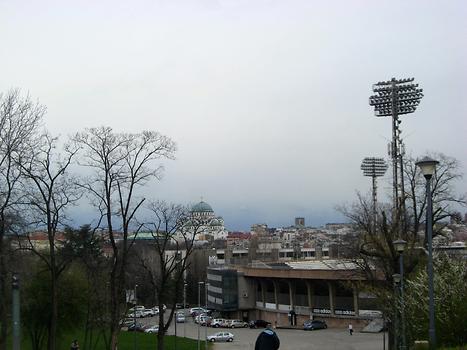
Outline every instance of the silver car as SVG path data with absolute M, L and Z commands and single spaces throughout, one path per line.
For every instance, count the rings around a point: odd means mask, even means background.
M 155 333 L 157 334 L 159 330 L 159 326 L 158 325 L 154 325 L 150 327 L 149 327 L 144 330 L 145 333 Z
M 219 332 L 217 333 L 216 333 L 207 337 L 207 340 L 211 342 L 233 342 L 234 336 L 235 335 L 229 332 Z
M 229 326 L 231 328 L 247 328 L 249 327 L 248 323 L 237 319 L 230 321 Z
M 177 314 L 176 312 L 175 318 L 177 323 L 184 323 L 185 321 L 185 316 L 183 312 L 178 312 Z

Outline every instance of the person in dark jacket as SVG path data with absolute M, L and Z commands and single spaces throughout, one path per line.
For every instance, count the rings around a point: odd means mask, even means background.
M 271 324 L 268 324 L 267 328 L 261 332 L 257 338 L 255 345 L 255 350 L 275 350 L 279 349 L 280 345 L 280 342 L 278 337 L 276 333 L 270 328 Z

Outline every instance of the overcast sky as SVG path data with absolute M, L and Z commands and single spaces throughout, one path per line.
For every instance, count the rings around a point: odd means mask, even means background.
M 362 176 L 360 165 L 365 156 L 387 157 L 387 144 L 391 135 L 390 118 L 376 118 L 368 102 L 373 83 L 392 78 L 415 77 L 425 95 L 416 113 L 402 117 L 402 130 L 408 152 L 417 157 L 428 151 L 439 151 L 459 159 L 465 173 L 467 160 L 467 1 L 457 1 L 372 1 L 176 0 L 128 1 L 0 0 L 0 92 L 17 86 L 48 107 L 45 124 L 51 131 L 65 136 L 86 127 L 109 125 L 117 131 L 136 132 L 145 129 L 156 130 L 171 137 L 178 145 L 176 160 L 167 162 L 164 179 L 153 187 L 152 197 L 182 203 L 197 202 L 202 196 L 224 220 L 229 230 L 248 230 L 252 223 L 266 223 L 273 227 L 292 224 L 295 216 L 305 216 L 307 224 L 315 226 L 343 220 L 333 207 L 354 200 L 356 191 L 369 192 L 371 180 Z M 381 193 L 390 191 L 388 177 L 381 181 Z M 466 179 L 456 185 L 459 191 L 466 192 Z

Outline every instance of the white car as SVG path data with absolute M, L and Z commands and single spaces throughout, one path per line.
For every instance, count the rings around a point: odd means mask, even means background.
M 218 333 L 211 335 L 207 337 L 207 340 L 211 342 L 223 342 L 221 341 L 229 342 L 233 342 L 234 336 L 235 335 L 229 332 L 218 332 Z
M 144 332 L 147 333 L 158 333 L 159 329 L 159 326 L 157 325 L 155 325 L 145 329 Z
M 153 309 L 145 309 L 143 310 L 142 311 L 143 315 L 144 313 L 144 317 L 153 317 L 157 315 L 158 313 L 159 312 L 155 313 L 157 312 Z
M 196 316 L 195 315 L 194 322 L 196 323 L 200 323 L 200 320 L 204 319 L 206 316 L 207 318 L 206 314 L 200 314 Z
M 137 305 L 137 306 L 130 308 L 128 311 L 129 314 L 134 312 L 135 311 L 141 311 L 145 310 L 145 307 L 141 305 Z
M 199 307 L 194 307 L 196 308 L 191 308 L 190 311 L 190 315 L 193 316 L 199 315 L 202 314 L 206 314 L 207 312 L 207 310 L 203 308 Z
M 145 315 L 144 310 L 134 310 L 130 312 L 125 316 L 128 318 L 141 318 L 145 317 Z
M 216 328 L 223 327 L 224 322 L 225 324 L 225 319 L 213 319 L 211 322 L 210 326 Z

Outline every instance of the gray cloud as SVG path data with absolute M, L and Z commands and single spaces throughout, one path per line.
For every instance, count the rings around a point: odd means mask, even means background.
M 337 204 L 352 200 L 356 190 L 367 191 L 371 184 L 361 175 L 360 162 L 366 156 L 385 156 L 391 121 L 374 117 L 368 102 L 372 83 L 393 77 L 415 77 L 426 93 L 416 114 L 404 117 L 402 127 L 408 150 L 416 156 L 433 149 L 456 157 L 466 165 L 467 103 L 465 97 L 467 49 L 464 43 L 467 33 L 465 21 L 466 3 L 460 0 L 441 3 L 436 1 L 347 2 L 307 1 L 192 1 L 114 1 L 65 3 L 60 1 L 16 1 L 0 3 L 0 38 L 2 42 L 0 91 L 19 86 L 48 106 L 47 125 L 53 132 L 67 134 L 87 126 L 112 125 L 116 130 L 135 131 L 152 128 L 172 137 L 180 146 L 176 162 L 167 162 L 164 180 L 153 186 L 154 196 L 180 202 L 194 202 L 202 195 L 226 221 L 229 229 L 246 229 L 254 222 L 267 222 L 273 225 L 288 225 L 296 215 L 305 216 L 311 225 L 340 218 L 333 208 Z M 465 180 L 458 188 L 465 191 Z

